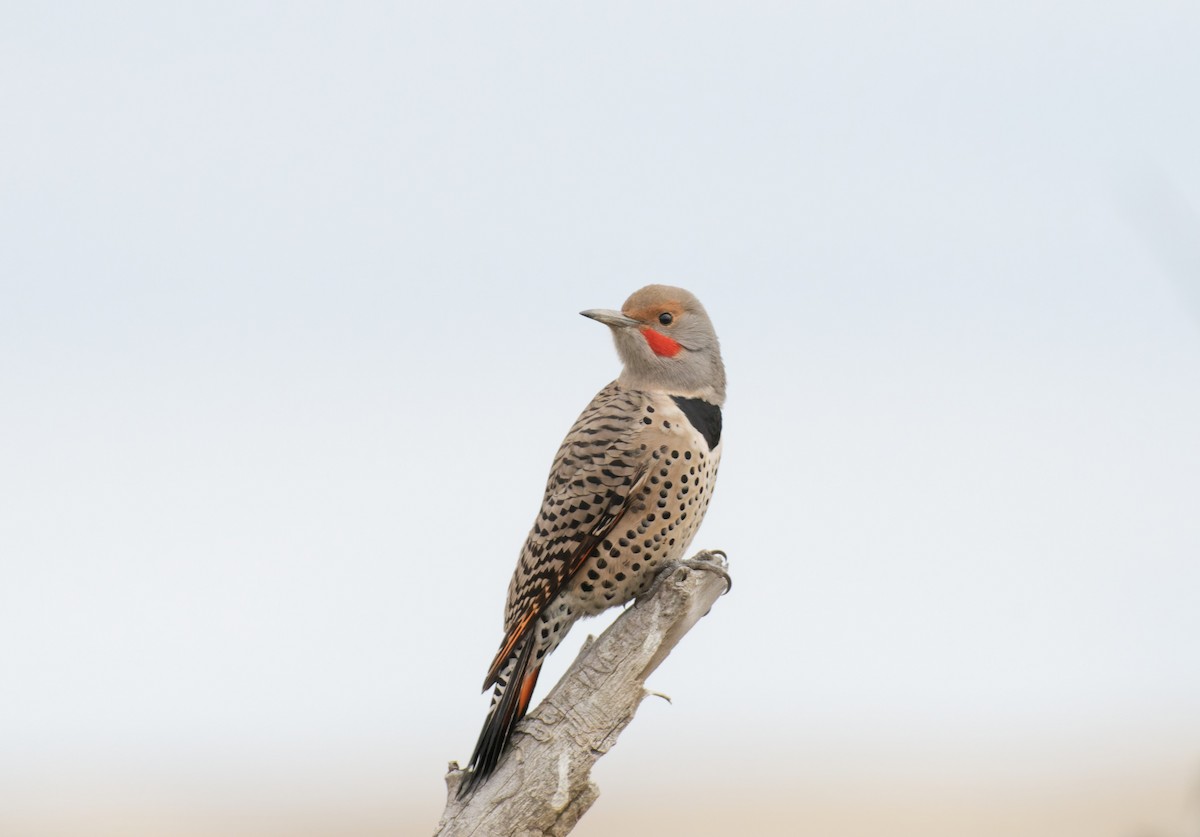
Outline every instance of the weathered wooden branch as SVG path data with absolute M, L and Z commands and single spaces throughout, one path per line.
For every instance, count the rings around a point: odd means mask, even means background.
M 723 553 L 704 553 L 666 573 L 652 592 L 624 613 L 597 639 L 589 637 L 573 664 L 540 705 L 517 726 L 509 748 L 493 775 L 465 800 L 455 798 L 465 774 L 454 761 L 447 775 L 448 801 L 435 837 L 514 835 L 522 837 L 557 837 L 568 834 L 600 794 L 589 778 L 592 765 L 615 745 L 618 735 L 629 724 L 642 700 L 651 693 L 644 688 L 644 681 L 728 587 Z

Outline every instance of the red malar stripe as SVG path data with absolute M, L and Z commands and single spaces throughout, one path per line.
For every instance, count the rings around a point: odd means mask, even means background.
M 658 355 L 668 357 L 673 357 L 678 354 L 681 349 L 680 344 L 674 340 L 650 328 L 642 329 L 642 333 L 652 350 Z

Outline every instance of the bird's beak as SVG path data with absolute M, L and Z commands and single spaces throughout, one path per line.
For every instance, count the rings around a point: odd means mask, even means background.
M 618 311 L 601 309 L 591 309 L 580 312 L 581 315 L 590 318 L 614 328 L 638 328 L 642 327 L 642 323 L 625 315 Z

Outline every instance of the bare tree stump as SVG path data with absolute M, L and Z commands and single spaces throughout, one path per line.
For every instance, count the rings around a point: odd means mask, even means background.
M 723 552 L 704 552 L 664 573 L 653 590 L 624 613 L 598 639 L 588 638 L 574 663 L 538 707 L 517 725 L 510 746 L 493 775 L 466 800 L 455 799 L 466 773 L 453 761 L 446 776 L 448 800 L 435 837 L 514 835 L 521 837 L 557 837 L 568 834 L 597 798 L 600 790 L 589 778 L 593 764 L 613 747 L 621 731 L 629 724 L 642 700 L 650 694 L 643 684 L 684 635 L 728 588 Z

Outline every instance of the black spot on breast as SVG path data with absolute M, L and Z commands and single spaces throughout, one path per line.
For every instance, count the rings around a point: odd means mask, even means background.
M 720 407 L 698 398 L 684 398 L 672 395 L 672 399 L 684 414 L 693 427 L 704 437 L 710 450 L 716 447 L 720 440 L 722 425 L 722 415 Z

